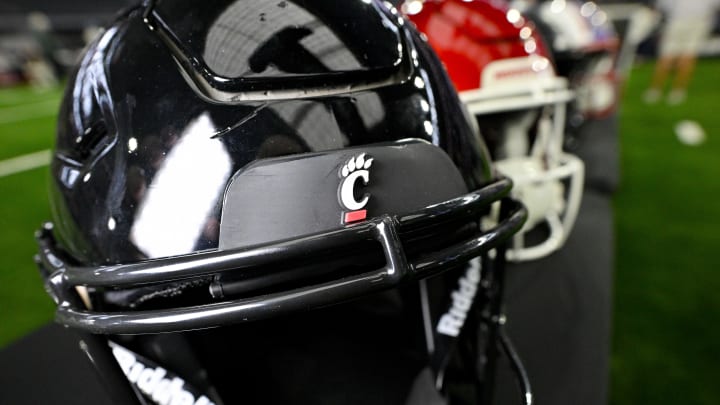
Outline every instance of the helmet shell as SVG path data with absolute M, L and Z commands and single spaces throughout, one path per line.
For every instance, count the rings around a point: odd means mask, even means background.
M 422 1 L 418 0 L 409 0 L 403 6 L 403 10 L 420 31 L 426 34 L 431 45 L 436 51 L 445 65 L 458 91 L 477 89 L 486 84 L 482 79 L 485 68 L 492 62 L 505 59 L 528 57 L 533 55 L 551 58 L 541 37 L 537 34 L 533 25 L 529 22 L 516 10 L 508 8 L 503 1 L 485 0 L 474 0 L 470 1 L 452 0 L 443 1 L 437 0 Z
M 217 248 L 223 196 L 232 176 L 257 159 L 333 150 L 417 137 L 442 148 L 453 161 L 470 190 L 491 180 L 490 158 L 480 136 L 464 118 L 464 110 L 437 57 L 415 29 L 379 1 L 328 2 L 314 1 L 215 0 L 200 7 L 173 0 L 163 0 L 126 11 L 91 45 L 70 78 L 60 112 L 55 150 L 51 166 L 51 199 L 56 235 L 61 246 L 77 261 L 92 265 L 128 262 Z M 164 244 L 166 249 L 148 249 L 143 243 Z M 268 195 L 256 195 L 257 199 L 273 199 Z

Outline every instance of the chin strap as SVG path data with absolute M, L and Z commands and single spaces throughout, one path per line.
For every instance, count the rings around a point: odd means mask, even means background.
M 500 341 L 500 344 L 505 355 L 508 359 L 511 367 L 516 377 L 519 386 L 521 397 L 521 403 L 524 405 L 531 405 L 534 403 L 534 399 L 530 382 L 526 371 L 522 362 L 505 330 L 504 326 L 500 325 L 498 329 Z
M 522 405 L 532 405 L 534 401 L 531 385 L 527 372 L 505 329 L 506 318 L 504 314 L 493 311 L 492 296 L 498 291 L 486 282 L 478 292 L 478 295 L 487 294 L 473 303 L 471 316 L 479 316 L 479 327 L 475 330 L 468 328 L 462 328 L 462 334 L 454 338 L 443 336 L 436 330 L 434 334 L 434 350 L 431 354 L 431 367 L 423 372 L 433 372 L 436 391 L 448 395 L 448 386 L 453 384 L 455 377 L 469 377 L 475 379 L 477 397 L 479 405 L 489 405 L 494 403 L 495 377 L 498 365 L 497 359 L 500 354 L 506 357 L 519 389 L 519 400 Z M 471 377 L 467 373 L 459 375 L 455 369 L 451 377 L 447 376 L 449 369 L 455 365 L 455 355 L 465 358 L 477 358 L 477 362 L 470 362 L 476 374 Z M 432 376 L 425 376 L 424 380 L 428 385 L 432 380 Z M 448 404 L 456 404 L 451 398 L 445 398 Z M 473 325 L 472 318 L 467 324 Z M 410 400 L 407 404 L 417 404 Z M 421 405 L 426 402 L 416 402 Z M 467 348 L 468 343 L 473 347 Z
M 474 339 L 469 339 L 474 332 L 470 327 L 477 324 L 474 318 L 478 315 L 483 290 L 481 283 L 484 276 L 480 258 L 475 258 L 469 262 L 462 272 L 458 273 L 457 283 L 451 286 L 452 290 L 447 298 L 447 304 L 443 307 L 444 312 L 438 316 L 432 324 L 432 336 L 434 343 L 434 349 L 431 353 L 431 367 L 435 373 L 435 387 L 442 392 L 446 391 L 446 379 L 449 369 L 453 368 L 452 373 L 458 368 L 472 370 L 472 360 L 464 367 L 453 362 L 456 358 L 458 350 L 467 342 Z M 462 355 L 460 360 L 468 361 Z M 470 350 L 470 356 L 476 350 Z
M 478 379 L 479 405 L 489 405 L 493 403 L 495 387 L 495 376 L 497 368 L 498 345 L 508 358 L 522 392 L 522 405 L 530 405 L 534 402 L 529 380 L 525 369 L 510 340 L 505 331 L 506 318 L 503 312 L 507 244 L 502 244 L 497 247 L 495 254 L 495 260 L 490 263 L 484 274 L 482 285 L 487 299 L 481 313 L 478 341 L 481 348 L 478 352 L 480 356 L 478 364 Z M 507 215 L 509 207 L 504 203 L 500 209 L 500 216 Z
M 421 284 L 421 296 L 426 334 L 431 361 L 430 368 L 434 376 L 436 389 L 449 397 L 449 386 L 459 378 L 463 382 L 474 382 L 477 401 L 481 405 L 493 404 L 498 355 L 505 355 L 517 380 L 521 393 L 521 404 L 526 405 L 533 405 L 533 395 L 527 373 L 505 330 L 506 318 L 502 311 L 504 292 L 506 256 L 506 244 L 502 244 L 496 250 L 493 261 L 487 256 L 471 260 L 465 268 L 458 272 L 457 284 L 450 286 L 454 290 L 448 295 L 443 315 L 431 314 L 428 303 L 428 292 L 426 284 Z M 501 215 L 507 215 L 508 206 L 501 206 Z M 459 403 L 465 403 L 469 398 L 458 398 Z M 447 398 L 450 404 L 457 403 L 451 398 Z
M 506 317 L 502 314 L 492 314 L 488 311 L 484 311 L 480 327 L 479 344 L 481 348 L 479 352 L 478 371 L 478 379 L 479 405 L 489 405 L 494 403 L 495 383 L 495 376 L 497 368 L 497 357 L 501 354 L 506 357 L 519 388 L 520 400 L 521 405 L 532 405 L 534 401 L 531 385 L 527 372 L 505 329 Z

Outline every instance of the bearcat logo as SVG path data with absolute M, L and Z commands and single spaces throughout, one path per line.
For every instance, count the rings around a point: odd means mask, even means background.
M 194 389 L 186 385 L 185 381 L 171 372 L 114 343 L 109 342 L 113 354 L 124 373 L 133 386 L 154 403 L 160 405 L 215 405 L 205 395 L 201 395 Z
M 348 211 L 343 213 L 342 222 L 346 224 L 363 220 L 367 217 L 367 210 L 364 209 L 370 198 L 370 194 L 364 194 L 362 198 L 358 201 L 355 196 L 355 186 L 360 179 L 365 187 L 369 182 L 369 170 L 371 167 L 374 159 L 364 153 L 352 157 L 341 167 L 340 172 L 341 182 L 338 191 L 338 198 L 341 206 Z

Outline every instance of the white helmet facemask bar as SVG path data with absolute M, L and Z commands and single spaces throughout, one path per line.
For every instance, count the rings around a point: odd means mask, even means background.
M 471 113 L 481 119 L 489 114 L 519 112 L 512 120 L 502 123 L 502 138 L 495 152 L 495 166 L 500 173 L 513 179 L 516 186 L 513 191 L 513 196 L 519 199 L 528 207 L 529 218 L 522 231 L 516 234 L 507 253 L 508 260 L 515 261 L 534 260 L 548 255 L 562 247 L 574 224 L 581 201 L 584 176 L 584 165 L 580 159 L 563 151 L 563 146 L 567 103 L 574 97 L 564 78 L 556 76 L 548 59 L 538 56 L 498 60 L 488 65 L 483 72 L 483 88 L 462 92 L 461 97 Z M 531 243 L 527 234 L 542 225 L 547 228 L 546 236 L 539 242 Z M 531 141 L 530 131 L 536 127 L 535 139 Z M 512 72 L 511 78 L 504 72 Z

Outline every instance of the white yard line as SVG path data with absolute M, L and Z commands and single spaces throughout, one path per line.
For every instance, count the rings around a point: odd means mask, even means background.
M 12 123 L 25 120 L 50 116 L 58 112 L 59 100 L 53 99 L 34 103 L 11 107 L 4 107 L 0 108 L 0 124 Z
M 0 178 L 41 167 L 49 164 L 51 156 L 51 151 L 48 149 L 1 161 L 0 162 Z

